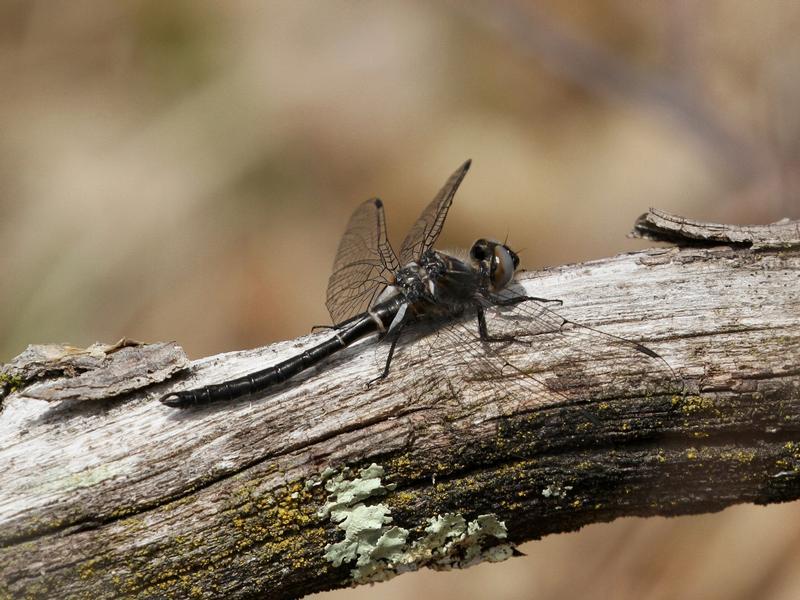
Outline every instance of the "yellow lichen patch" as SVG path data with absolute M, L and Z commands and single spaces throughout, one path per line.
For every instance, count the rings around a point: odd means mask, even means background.
M 689 460 L 693 460 L 697 458 L 698 453 L 696 449 L 692 447 L 692 448 L 687 449 L 686 454 L 686 455 Z
M 686 416 L 691 416 L 703 413 L 710 413 L 716 416 L 720 416 L 720 411 L 715 405 L 713 400 L 709 398 L 701 396 L 674 396 L 672 399 L 673 406 L 679 406 L 682 413 Z
M 272 563 L 279 561 L 296 571 L 304 568 L 311 562 L 306 554 L 313 548 L 324 548 L 326 540 L 324 528 L 312 528 L 303 531 L 301 535 L 294 535 L 265 543 L 258 556 L 266 563 Z
M 535 459 L 526 459 L 524 460 L 519 460 L 499 468 L 496 473 L 502 477 L 510 477 L 518 481 L 526 479 L 528 475 L 528 471 L 537 465 L 538 461 Z
M 386 468 L 387 472 L 395 473 L 397 477 L 403 480 L 417 480 L 426 476 L 416 462 L 411 460 L 407 455 L 400 455 L 389 459 L 386 463 Z
M 298 482 L 289 485 L 281 494 L 277 495 L 278 503 L 275 509 L 275 516 L 277 523 L 281 525 L 285 530 L 297 530 L 310 522 L 312 511 L 306 510 L 309 506 L 312 496 L 305 488 L 303 484 Z
M 12 393 L 21 389 L 25 382 L 21 377 L 17 376 L 13 376 L 9 374 L 5 373 L 0 373 L 0 387 L 4 386 L 8 386 L 10 391 Z
M 259 560 L 267 564 L 279 563 L 296 570 L 308 566 L 315 548 L 325 547 L 325 533 L 323 529 L 304 529 L 305 525 L 311 522 L 317 505 L 313 498 L 314 491 L 307 490 L 301 482 L 291 482 L 277 489 L 262 492 L 258 489 L 264 480 L 243 482 L 232 496 L 233 500 L 221 514 L 229 519 L 213 531 L 191 536 L 174 536 L 169 552 L 179 559 L 172 563 L 180 566 L 169 568 L 160 567 L 156 573 L 148 568 L 153 562 L 146 548 L 133 554 L 130 560 L 116 564 L 113 582 L 119 595 L 124 596 L 141 595 L 155 597 L 219 597 L 224 595 L 221 584 L 239 560 Z M 215 548 L 213 553 L 198 552 L 204 548 Z M 271 584 L 268 580 L 261 589 L 268 589 Z
M 407 507 L 413 503 L 414 503 L 417 498 L 415 494 L 408 491 L 401 491 L 390 495 L 386 498 L 385 503 L 394 509 Z
M 784 444 L 784 449 L 794 458 L 800 460 L 800 444 L 790 441 Z
M 311 522 L 314 517 L 314 497 L 311 490 L 301 481 L 294 481 L 268 493 L 260 493 L 257 489 L 257 484 L 253 482 L 245 483 L 234 495 L 237 501 L 236 505 L 229 510 L 231 523 L 234 529 L 242 534 L 236 542 L 238 549 L 243 550 L 255 543 L 259 543 L 271 538 L 281 538 L 299 530 Z
M 787 456 L 775 460 L 775 466 L 784 471 L 789 471 L 796 472 L 800 471 L 800 443 L 792 441 L 788 441 L 782 446 Z
M 102 557 L 95 557 L 80 564 L 77 568 L 78 574 L 80 579 L 84 580 L 93 579 L 96 575 L 96 568 L 102 561 Z
M 756 452 L 752 451 L 736 450 L 738 451 L 727 451 L 720 453 L 720 458 L 726 460 L 733 461 L 744 464 L 747 464 L 753 461 L 756 457 Z

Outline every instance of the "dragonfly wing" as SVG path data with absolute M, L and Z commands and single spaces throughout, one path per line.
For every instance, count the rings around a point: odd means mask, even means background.
M 367 310 L 384 288 L 392 282 L 394 273 L 399 267 L 396 256 L 387 239 L 385 216 L 381 199 L 370 199 L 359 206 L 352 215 L 339 245 L 327 289 L 326 305 L 334 324 L 342 323 L 350 318 Z
M 494 306 L 487 309 L 487 328 L 491 335 L 511 335 L 516 340 L 501 357 L 506 365 L 504 372 L 517 371 L 513 377 L 524 379 L 526 372 L 536 372 L 537 362 L 548 366 L 548 387 L 566 397 L 587 402 L 617 395 L 621 392 L 638 395 L 682 394 L 685 386 L 684 382 L 662 356 L 641 343 L 568 320 L 556 311 L 558 303 L 530 300 L 508 307 Z M 507 298 L 517 295 L 514 291 L 506 289 L 499 296 Z
M 399 255 L 401 264 L 405 265 L 414 261 L 418 261 L 425 251 L 433 247 L 442 229 L 446 217 L 454 196 L 458 188 L 471 165 L 471 160 L 467 160 L 451 175 L 432 201 L 424 210 L 409 232 L 402 244 Z
M 554 303 L 529 300 L 513 306 L 490 306 L 484 309 L 488 333 L 495 337 L 508 336 L 514 340 L 489 342 L 481 340 L 474 312 L 457 319 L 442 322 L 424 334 L 407 351 L 424 358 L 426 372 L 443 373 L 453 391 L 470 390 L 469 403 L 490 403 L 494 407 L 502 396 L 513 400 L 512 410 L 516 412 L 571 403 L 592 404 L 607 398 L 619 397 L 619 393 L 643 395 L 680 394 L 684 387 L 683 381 L 660 355 L 639 343 L 566 320 L 553 309 Z

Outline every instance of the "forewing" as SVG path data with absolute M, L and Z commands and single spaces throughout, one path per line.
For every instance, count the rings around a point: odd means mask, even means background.
M 393 274 L 398 268 L 398 261 L 387 239 L 385 219 L 382 202 L 378 199 L 370 199 L 359 206 L 352 215 L 339 245 L 327 289 L 326 305 L 334 324 L 339 324 L 354 316 L 367 310 L 386 285 L 392 281 Z
M 420 258 L 426 250 L 430 249 L 435 243 L 442 229 L 446 217 L 454 196 L 460 184 L 470 167 L 472 161 L 467 159 L 450 177 L 432 201 L 424 210 L 407 235 L 400 249 L 400 264 L 405 265 Z

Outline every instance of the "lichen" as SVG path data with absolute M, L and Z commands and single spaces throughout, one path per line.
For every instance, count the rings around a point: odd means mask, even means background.
M 394 489 L 393 485 L 384 486 L 380 480 L 384 473 L 383 468 L 373 463 L 370 467 L 361 470 L 358 477 L 351 480 L 346 479 L 349 473 L 347 469 L 336 476 L 329 479 L 325 484 L 325 488 L 330 494 L 328 501 L 320 511 L 319 515 L 323 517 L 331 516 L 331 517 L 345 509 L 373 496 L 383 495 L 389 490 Z
M 428 519 L 430 525 L 424 529 L 428 535 L 415 543 L 408 554 L 430 553 L 433 560 L 425 565 L 441 571 L 456 568 L 465 568 L 484 561 L 496 562 L 510 558 L 513 548 L 509 543 L 498 544 L 494 541 L 507 539 L 507 530 L 504 523 L 493 514 L 481 515 L 469 523 L 459 514 L 450 513 Z
M 685 396 L 673 396 L 671 401 L 673 406 L 678 406 L 683 414 L 687 417 L 700 414 L 710 414 L 716 416 L 720 416 L 721 412 L 716 406 L 714 402 L 711 398 L 695 395 L 689 395 Z
M 325 558 L 335 566 L 355 561 L 357 566 L 366 566 L 373 558 L 373 554 L 377 552 L 383 557 L 401 535 L 400 531 L 393 531 L 389 537 L 384 536 L 390 532 L 384 528 L 392 521 L 389 507 L 382 504 L 365 505 L 364 501 L 371 498 L 384 495 L 394 486 L 382 484 L 381 478 L 384 473 L 383 468 L 373 463 L 368 467 L 360 470 L 358 477 L 350 478 L 351 474 L 349 468 L 334 476 L 330 470 L 326 469 L 321 478 L 329 495 L 327 501 L 319 511 L 319 517 L 327 517 L 345 532 L 345 538 L 339 542 L 326 546 Z
M 427 518 L 422 537 L 409 542 L 410 530 L 392 524 L 391 508 L 385 504 L 375 502 L 376 498 L 386 496 L 394 487 L 381 481 L 385 470 L 373 463 L 353 478 L 348 469 L 335 476 L 325 473 L 322 478 L 330 495 L 318 514 L 322 517 L 328 517 L 344 534 L 344 539 L 326 546 L 325 558 L 335 567 L 352 563 L 351 575 L 355 584 L 388 580 L 400 573 L 427 567 L 439 570 L 468 567 L 483 561 L 496 562 L 510 558 L 514 547 L 506 541 L 507 531 L 504 523 L 493 514 L 481 515 L 469 522 L 460 514 L 450 513 Z
M 8 392 L 11 393 L 15 392 L 22 388 L 25 384 L 25 380 L 21 377 L 16 375 L 12 375 L 8 373 L 0 373 L 0 388 L 8 387 Z
M 573 488 L 573 486 L 554 483 L 549 485 L 542 490 L 542 495 L 546 498 L 552 497 L 561 499 L 565 498 L 568 494 Z
M 345 532 L 345 539 L 327 547 L 325 557 L 337 567 L 344 562 L 351 562 L 355 560 L 357 565 L 363 565 L 369 562 L 383 537 L 385 525 L 391 522 L 392 518 L 388 514 L 391 510 L 384 505 L 367 506 L 363 504 L 358 504 L 350 509 L 338 511 L 331 516 L 334 522 L 339 521 L 338 527 Z
M 514 546 L 503 541 L 508 536 L 505 524 L 492 514 L 478 516 L 475 520 L 467 522 L 461 514 L 449 513 L 428 518 L 424 536 L 410 544 L 406 541 L 409 531 L 398 527 L 391 527 L 382 538 L 392 541 L 390 552 L 385 552 L 379 547 L 371 553 L 368 560 L 361 560 L 352 571 L 354 583 L 371 583 L 388 580 L 399 574 L 427 567 L 436 570 L 446 570 L 466 568 L 482 562 L 499 562 L 512 557 Z

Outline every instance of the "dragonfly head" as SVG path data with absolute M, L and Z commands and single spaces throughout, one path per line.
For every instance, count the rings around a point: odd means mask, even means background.
M 470 251 L 470 256 L 488 276 L 491 291 L 496 292 L 500 291 L 510 282 L 519 263 L 519 256 L 503 243 L 479 238 L 473 245 Z

